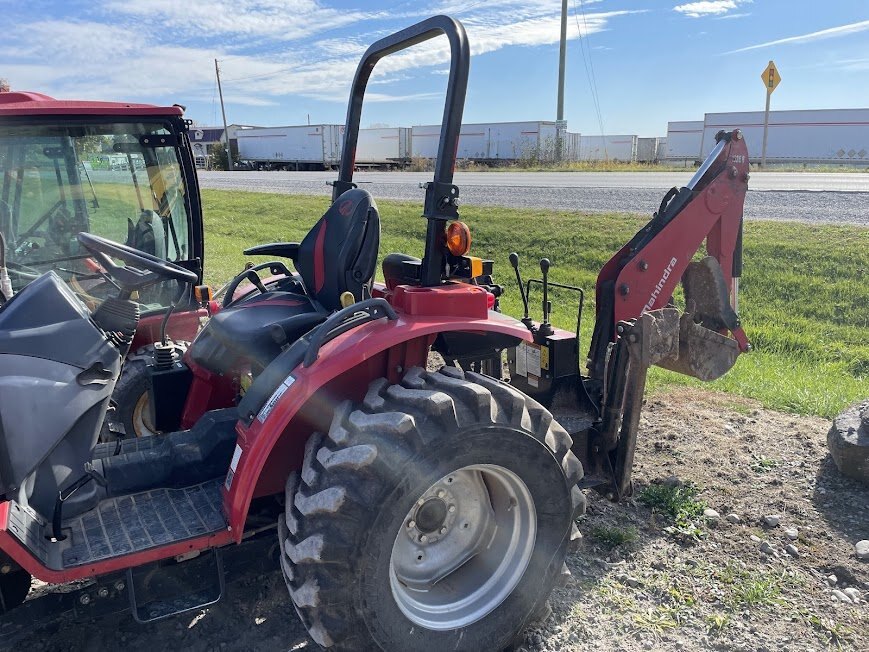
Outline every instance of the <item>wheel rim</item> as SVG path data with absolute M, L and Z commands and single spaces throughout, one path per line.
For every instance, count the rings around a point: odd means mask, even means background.
M 135 405 L 131 419 L 134 432 L 131 434 L 136 437 L 153 436 L 159 434 L 151 423 L 149 403 L 150 401 L 150 393 L 146 391 L 140 396 Z M 127 433 L 128 438 L 131 433 Z
M 523 576 L 532 555 L 536 540 L 537 522 L 534 501 L 525 483 L 512 471 L 497 465 L 470 465 L 454 471 L 429 487 L 417 500 L 406 516 L 394 542 L 390 559 L 389 575 L 392 594 L 401 611 L 415 624 L 434 630 L 449 630 L 466 626 L 483 618 L 499 606 L 512 592 Z

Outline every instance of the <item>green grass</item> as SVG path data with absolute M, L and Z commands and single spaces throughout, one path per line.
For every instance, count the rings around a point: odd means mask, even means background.
M 780 222 L 752 221 L 745 223 L 745 269 L 741 284 L 740 307 L 743 326 L 756 350 L 741 357 L 732 371 L 709 385 L 656 367 L 650 372 L 649 387 L 654 390 L 674 384 L 701 385 L 758 400 L 767 408 L 831 417 L 847 405 L 869 395 L 869 229 L 849 226 L 822 226 Z M 584 287 L 587 297 L 583 320 L 581 351 L 586 353 L 594 318 L 594 281 L 600 268 L 648 219 L 624 214 L 585 214 L 580 212 L 467 206 L 461 209 L 462 219 L 470 225 L 473 235 L 473 254 L 495 260 L 496 280 L 506 288 L 501 307 L 508 314 L 521 316 L 521 305 L 507 257 L 512 250 L 520 253 L 524 277 L 539 276 L 538 260 L 545 255 L 553 262 L 550 280 Z M 202 192 L 206 225 L 207 279 L 217 286 L 239 272 L 245 260 L 240 251 L 245 247 L 274 240 L 299 240 L 328 206 L 328 198 L 206 190 Z M 380 255 L 395 251 L 421 256 L 425 229 L 420 203 L 379 201 L 383 230 Z M 570 330 L 575 326 L 575 296 L 553 291 L 554 323 Z M 532 314 L 539 317 L 539 290 L 532 297 Z

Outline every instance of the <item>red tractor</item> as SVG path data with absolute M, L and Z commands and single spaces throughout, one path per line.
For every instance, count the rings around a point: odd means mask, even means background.
M 3 636 L 43 618 L 42 598 L 24 602 L 32 576 L 51 583 L 91 579 L 73 598 L 75 612 L 91 615 L 125 601 L 141 622 L 210 604 L 222 594 L 225 558 L 253 560 L 255 546 L 277 528 L 279 562 L 295 609 L 316 643 L 339 650 L 502 649 L 544 612 L 550 591 L 569 574 L 563 560 L 580 535 L 574 521 L 586 507 L 583 489 L 593 487 L 616 500 L 628 494 L 646 372 L 654 363 L 705 379 L 719 377 L 749 348 L 734 308 L 740 267 L 742 207 L 749 173 L 745 143 L 738 131 L 719 134 L 717 146 L 687 187 L 670 192 L 653 218 L 601 271 L 596 288 L 596 319 L 586 376 L 580 373 L 578 336 L 549 324 L 549 261 L 542 261 L 543 320 L 532 321 L 515 254 L 510 254 L 527 312 L 521 320 L 500 313 L 492 262 L 469 255 L 469 229 L 458 220 L 459 189 L 451 182 L 468 76 L 469 48 L 462 24 L 438 15 L 374 43 L 363 56 L 351 88 L 342 164 L 330 208 L 300 243 L 261 244 L 245 253 L 279 258 L 265 267 L 285 270 L 280 280 L 227 303 L 201 330 L 181 359 L 170 343 L 158 344 L 150 378 L 155 420 L 175 430 L 163 436 L 98 444 L 99 429 L 126 351 L 136 335 L 139 313 L 132 296 L 160 283 L 196 284 L 197 273 L 158 257 L 86 232 L 76 237 L 118 289 L 91 311 L 52 271 L 41 275 L 0 308 L 0 586 Z M 384 283 L 373 283 L 380 235 L 379 212 L 371 196 L 351 183 L 363 97 L 370 74 L 379 59 L 440 34 L 449 38 L 452 56 L 436 169 L 425 190 L 426 241 L 423 259 L 389 253 L 382 262 Z M 685 311 L 672 301 L 681 279 Z M 434 351 L 450 364 L 436 369 L 429 356 Z M 705 240 L 707 257 L 691 261 Z M 502 380 L 502 360 L 507 359 L 510 379 Z

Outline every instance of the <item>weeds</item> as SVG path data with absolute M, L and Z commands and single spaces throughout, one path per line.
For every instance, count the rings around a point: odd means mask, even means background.
M 620 528 L 613 526 L 599 526 L 592 529 L 591 536 L 609 550 L 625 544 L 632 544 L 638 540 L 638 533 L 635 527 Z
M 814 614 L 809 614 L 807 620 L 813 627 L 826 637 L 826 644 L 841 647 L 843 643 L 848 643 L 852 641 L 854 635 L 854 631 L 845 626 L 838 623 L 831 619 L 824 619 Z
M 726 614 L 713 613 L 706 616 L 707 632 L 716 634 L 720 633 L 729 622 L 730 620 L 730 616 Z
M 763 454 L 758 455 L 754 454 L 753 455 L 754 460 L 751 466 L 752 470 L 757 473 L 765 473 L 779 466 L 780 463 L 777 460 L 765 457 Z
M 696 499 L 700 490 L 689 484 L 674 486 L 654 484 L 644 489 L 640 495 L 640 501 L 653 509 L 669 515 L 674 519 L 675 527 L 665 528 L 665 530 L 681 537 L 697 538 L 703 535 L 703 531 L 696 525 L 707 505 L 704 501 Z

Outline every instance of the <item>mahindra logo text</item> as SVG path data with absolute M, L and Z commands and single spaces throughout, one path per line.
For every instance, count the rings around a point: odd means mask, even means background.
M 659 296 L 663 288 L 673 269 L 677 263 L 677 258 L 672 257 L 661 278 L 655 287 L 648 302 L 644 305 L 643 312 L 650 310 Z

